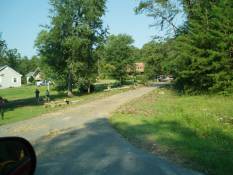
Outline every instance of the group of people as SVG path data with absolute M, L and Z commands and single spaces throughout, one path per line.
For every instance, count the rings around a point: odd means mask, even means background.
M 40 100 L 40 93 L 39 89 L 36 89 L 35 92 L 36 103 L 39 104 Z M 48 88 L 45 93 L 46 101 L 49 102 L 50 100 L 50 94 Z
M 4 99 L 4 98 L 0 96 L 0 113 L 2 121 L 4 118 L 4 111 L 6 103 L 6 99 Z M 34 93 L 35 93 L 36 103 L 39 104 L 40 102 L 40 93 L 39 89 L 36 89 Z M 50 101 L 50 95 L 49 90 L 46 90 L 45 95 L 47 103 L 48 102 Z

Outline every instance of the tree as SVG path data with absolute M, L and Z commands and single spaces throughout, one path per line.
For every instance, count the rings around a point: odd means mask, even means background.
M 232 43 L 232 37 L 233 31 L 231 26 L 233 21 L 231 20 L 232 12 L 231 8 L 233 4 L 232 1 L 225 0 L 223 1 L 197 1 L 190 6 L 192 7 L 186 5 L 186 11 L 189 15 L 188 16 L 189 21 L 188 22 L 187 32 L 176 38 L 176 51 L 180 53 L 177 57 L 177 66 L 177 79 L 176 83 L 179 87 L 187 92 L 193 93 L 210 91 L 213 92 L 228 92 L 232 91 L 233 85 L 233 77 L 232 68 L 233 68 L 231 51 Z
M 133 50 L 132 57 L 134 61 L 135 62 L 139 62 L 143 61 L 142 54 L 141 53 L 141 49 L 137 48 L 138 47 L 133 47 Z
M 7 60 L 6 59 L 5 53 L 6 53 L 7 46 L 5 41 L 1 39 L 1 34 L 0 36 L 0 65 L 2 65 L 6 64 Z
M 22 75 L 26 75 L 29 71 L 35 70 L 39 65 L 39 58 L 35 56 L 34 55 L 31 60 L 27 56 L 23 57 L 18 53 L 17 49 L 11 49 L 7 48 L 7 45 L 5 41 L 0 38 L 0 65 L 7 65 L 14 69 L 18 72 L 22 74 Z M 26 81 L 24 76 L 23 82 L 27 82 Z
M 162 61 L 164 57 L 165 52 L 164 51 L 164 43 L 157 43 L 152 41 L 144 45 L 142 49 L 141 48 L 142 56 L 146 64 L 145 65 L 145 75 L 147 79 L 154 79 L 158 76 L 163 74 L 162 65 Z
M 171 37 L 179 31 L 179 27 L 181 27 L 176 24 L 176 20 L 182 16 L 183 15 L 183 8 L 181 4 L 177 2 L 179 2 L 179 0 L 176 1 L 172 0 L 141 0 L 139 4 L 135 9 L 136 14 L 145 14 L 149 17 L 153 18 L 154 19 L 154 23 L 149 25 L 152 27 L 158 27 L 158 26 L 164 31 L 163 34 L 165 36 L 155 36 L 155 39 L 163 39 L 167 37 L 169 38 Z
M 51 25 L 45 30 L 41 31 L 36 41 L 36 46 L 42 58 L 42 62 L 52 69 L 53 74 L 58 75 L 57 79 L 65 81 L 67 80 L 68 88 L 68 94 L 72 94 L 72 82 L 83 83 L 87 86 L 89 93 L 91 84 L 96 79 L 97 73 L 95 53 L 94 55 L 95 49 L 101 46 L 105 37 L 106 31 L 103 27 L 102 17 L 105 13 L 105 0 L 56 0 L 50 0 L 52 7 Z
M 104 58 L 105 68 L 109 74 L 111 76 L 116 79 L 120 81 L 121 85 L 123 83 L 129 73 L 129 66 L 133 64 L 134 63 L 133 56 L 134 47 L 132 45 L 134 41 L 131 36 L 124 34 L 121 34 L 117 35 L 111 35 L 107 40 L 106 44 L 104 48 L 105 55 Z
M 17 60 L 18 62 L 18 67 L 17 65 L 18 69 L 17 67 L 18 73 L 19 71 L 22 75 L 26 75 L 28 72 L 33 71 L 38 67 L 40 66 L 40 60 L 37 56 L 33 56 L 30 60 L 28 57 L 24 56 L 25 57 L 22 57 Z
M 176 30 L 176 34 L 174 38 L 171 42 L 172 44 L 168 53 L 168 59 L 164 63 L 168 64 L 176 79 L 176 87 L 180 90 L 191 93 L 210 92 L 233 92 L 233 58 L 232 54 L 233 42 L 232 35 L 233 37 L 233 30 L 231 26 L 233 25 L 232 17 L 233 13 L 232 11 L 233 1 L 229 0 L 215 1 L 208 1 L 198 0 L 194 1 L 188 0 L 179 1 L 187 18 L 187 22 L 181 27 Z M 162 4 L 171 2 L 167 0 L 155 1 L 147 1 L 145 0 L 140 2 L 142 3 L 149 2 L 149 4 L 153 4 L 152 9 L 157 5 L 164 5 Z M 142 6 L 138 6 L 142 9 L 148 9 Z M 153 15 L 159 15 L 152 11 Z

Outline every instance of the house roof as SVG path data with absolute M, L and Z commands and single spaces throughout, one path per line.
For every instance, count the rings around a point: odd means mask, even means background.
M 144 66 L 146 65 L 142 62 L 138 62 L 134 64 L 137 66 L 145 67 Z
M 9 68 L 21 76 L 23 76 L 21 74 L 9 66 L 7 65 L 2 65 L 4 66 L 0 66 L 0 71 L 2 71 L 6 68 L 8 67 Z
M 34 72 L 30 72 L 26 74 L 26 77 L 30 77 L 34 75 Z
M 7 67 L 7 65 L 4 65 L 0 66 L 0 71 L 1 71 Z
M 27 73 L 26 76 L 27 77 L 33 77 L 37 75 L 40 71 L 40 68 L 38 66 L 35 70 L 35 71 Z

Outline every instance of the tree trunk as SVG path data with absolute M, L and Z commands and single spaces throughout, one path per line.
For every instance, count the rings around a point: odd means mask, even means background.
M 92 93 L 91 92 L 91 84 L 89 80 L 88 82 L 88 94 Z
M 98 68 L 98 79 L 100 76 L 100 60 L 98 58 L 97 70 Z
M 122 77 L 120 77 L 120 86 L 122 86 L 123 82 Z
M 72 84 L 71 73 L 69 70 L 68 77 L 68 89 L 67 94 L 70 98 L 71 97 L 73 96 L 72 89 Z

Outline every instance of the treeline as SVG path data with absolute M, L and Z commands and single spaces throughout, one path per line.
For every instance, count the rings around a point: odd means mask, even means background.
M 99 78 L 113 78 L 118 80 L 122 85 L 128 78 L 135 79 L 136 74 L 134 63 L 141 61 L 146 63 L 144 78 L 147 80 L 155 79 L 158 75 L 173 75 L 175 82 L 175 87 L 180 91 L 186 93 L 233 93 L 233 22 L 232 18 L 233 14 L 233 0 L 227 0 L 216 1 L 202 0 L 141 0 L 136 10 L 137 13 L 143 13 L 155 19 L 153 26 L 171 29 L 173 34 L 162 40 L 152 41 L 144 45 L 142 49 L 135 48 L 133 45 L 133 39 L 131 36 L 124 34 L 108 36 L 107 30 L 103 25 L 103 19 L 106 9 L 106 0 L 50 0 L 51 7 L 50 12 L 50 23 L 41 31 L 36 40 L 35 45 L 38 51 L 40 59 L 40 67 L 47 78 L 53 79 L 60 88 L 68 88 L 68 93 L 72 95 L 72 88 L 77 87 L 91 91 L 91 85 Z M 7 64 L 21 73 L 24 74 L 36 67 L 38 62 L 36 57 L 29 59 L 25 57 L 21 58 L 17 50 L 7 49 L 5 42 L 1 41 L 0 59 L 0 64 Z M 175 21 L 181 12 L 187 17 L 182 26 L 175 26 Z
M 6 42 L 0 37 L 0 66 L 7 65 L 9 66 L 24 76 L 28 73 L 28 72 L 33 71 L 39 66 L 39 58 L 35 56 L 33 56 L 30 60 L 27 56 L 23 57 L 18 53 L 17 49 L 9 49 L 7 46 Z
M 172 27 L 175 31 L 175 37 L 166 40 L 162 42 L 152 43 L 147 44 L 144 49 L 148 50 L 143 54 L 147 54 L 148 78 L 153 78 L 154 73 L 158 74 L 165 73 L 170 73 L 174 75 L 176 88 L 181 91 L 188 93 L 219 92 L 228 93 L 233 92 L 233 22 L 232 18 L 233 14 L 233 1 L 231 0 L 212 1 L 206 0 L 178 0 L 174 2 L 179 3 L 179 7 L 175 6 L 173 1 L 168 0 L 150 1 L 146 0 L 141 2 L 136 10 L 139 13 L 144 13 L 149 16 L 155 17 L 157 20 L 161 19 L 159 25 L 166 25 Z M 183 8 L 183 11 L 186 15 L 186 21 L 183 26 L 179 27 L 174 26 L 173 20 L 175 16 L 180 8 Z

